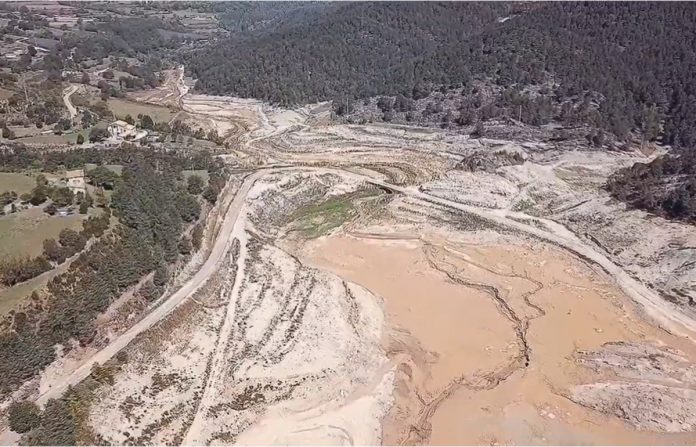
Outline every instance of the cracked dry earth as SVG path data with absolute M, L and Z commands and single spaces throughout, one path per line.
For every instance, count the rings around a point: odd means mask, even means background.
M 464 136 L 395 126 L 322 126 L 324 107 L 307 107 L 300 112 L 270 110 L 259 104 L 212 98 L 216 108 L 234 103 L 234 117 L 243 113 L 247 120 L 230 138 L 239 142 L 226 160 L 255 169 L 237 217 L 223 258 L 201 288 L 125 348 L 128 360 L 111 385 L 100 386 L 91 405 L 88 427 L 101 443 L 118 444 L 694 444 L 696 385 L 694 331 L 689 311 L 667 302 L 651 302 L 635 277 L 659 289 L 666 268 L 672 276 L 668 283 L 687 290 L 694 272 L 679 264 L 658 262 L 670 253 L 654 245 L 631 248 L 594 215 L 603 207 L 614 209 L 614 221 L 688 244 L 694 232 L 684 225 L 670 233 L 609 201 L 599 187 L 611 170 L 636 160 L 637 155 L 585 152 L 530 143 L 472 140 Z M 525 154 L 526 163 L 499 167 L 490 172 L 463 172 L 455 167 L 466 154 L 502 150 Z M 194 118 L 210 120 L 207 98 L 183 96 L 186 111 Z M 597 233 L 601 247 L 585 237 Z M 648 236 L 634 233 L 633 241 Z

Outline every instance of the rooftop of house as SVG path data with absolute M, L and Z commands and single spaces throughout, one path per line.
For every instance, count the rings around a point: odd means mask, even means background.
M 134 130 L 135 128 L 135 126 L 130 124 L 126 122 L 121 120 L 117 120 L 112 123 L 113 126 L 116 126 L 125 128 L 128 130 Z
M 64 177 L 67 179 L 73 178 L 84 177 L 84 172 L 81 168 L 77 170 L 73 170 L 67 171 L 66 172 Z

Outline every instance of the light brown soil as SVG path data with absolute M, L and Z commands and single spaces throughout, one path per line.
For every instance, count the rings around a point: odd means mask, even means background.
M 419 238 L 395 240 L 334 235 L 307 243 L 302 250 L 304 260 L 317 267 L 331 271 L 366 288 L 383 298 L 390 331 L 383 345 L 401 373 L 395 385 L 396 404 L 384 422 L 384 444 L 411 443 L 453 444 L 576 444 L 581 443 L 634 444 L 694 443 L 693 434 L 661 434 L 639 430 L 624 422 L 574 403 L 568 398 L 574 385 L 602 380 L 597 374 L 576 364 L 577 350 L 598 350 L 606 342 L 626 341 L 662 343 L 680 350 L 693 360 L 696 356 L 692 345 L 647 324 L 636 312 L 632 303 L 599 273 L 567 253 L 542 244 L 471 245 L 454 243 L 434 234 Z

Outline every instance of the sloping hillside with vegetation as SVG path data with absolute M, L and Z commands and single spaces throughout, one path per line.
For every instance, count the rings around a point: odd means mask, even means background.
M 537 4 L 423 3 L 343 3 L 299 10 L 271 3 L 256 7 L 233 4 L 228 11 L 218 13 L 234 31 L 230 37 L 188 54 L 182 59 L 197 80 L 197 89 L 209 93 L 255 97 L 286 105 L 334 99 L 347 100 L 385 95 L 418 99 L 435 90 L 460 87 L 464 99 L 477 94 L 470 81 L 477 79 L 502 88 L 514 87 L 557 103 L 587 103 L 581 120 L 626 140 L 631 132 L 643 134 L 648 140 L 662 137 L 665 143 L 687 147 L 696 143 L 696 89 L 692 76 L 696 63 L 696 5 L 685 3 L 547 3 Z M 485 115 L 495 117 L 495 109 Z
M 688 151 L 678 155 L 669 155 L 660 157 L 649 163 L 637 163 L 630 167 L 617 171 L 609 180 L 607 184 L 608 189 L 614 197 L 632 206 L 669 219 L 674 219 L 696 224 L 696 156 L 693 151 Z
M 188 226 L 195 224 L 199 217 L 203 200 L 214 202 L 224 182 L 221 162 L 202 152 L 193 156 L 183 156 L 174 152 L 152 149 L 144 151 L 136 146 L 103 151 L 95 149 L 77 149 L 69 151 L 32 151 L 20 146 L 0 147 L 0 161 L 5 170 L 26 169 L 31 166 L 39 166 L 48 171 L 57 166 L 68 167 L 84 166 L 85 161 L 124 165 L 123 174 L 114 181 L 111 203 L 103 209 L 107 218 L 104 226 L 99 218 L 85 221 L 82 234 L 86 237 L 99 236 L 98 240 L 75 260 L 66 271 L 51 280 L 45 292 L 33 292 L 28 301 L 0 322 L 0 396 L 5 396 L 20 384 L 36 375 L 56 357 L 54 345 L 59 344 L 70 350 L 71 340 L 77 340 L 84 345 L 92 341 L 97 333 L 96 317 L 103 312 L 125 291 L 142 281 L 146 275 L 153 274 L 139 289 L 150 301 L 161 295 L 173 263 L 196 248 L 196 242 L 184 233 Z M 210 173 L 209 187 L 188 188 L 180 178 L 181 170 L 204 169 Z M 107 233 L 108 217 L 113 214 L 118 220 L 118 225 Z

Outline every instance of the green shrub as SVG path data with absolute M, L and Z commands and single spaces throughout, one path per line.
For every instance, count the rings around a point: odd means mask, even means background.
M 8 422 L 11 429 L 17 433 L 25 433 L 39 426 L 41 422 L 41 412 L 39 408 L 35 403 L 28 401 L 22 401 L 20 402 L 13 402 L 8 409 Z

